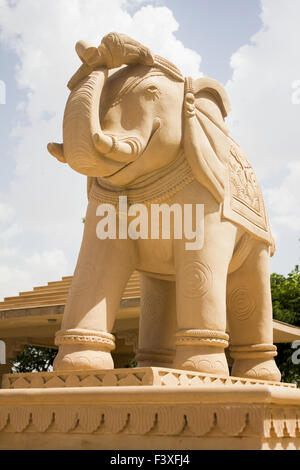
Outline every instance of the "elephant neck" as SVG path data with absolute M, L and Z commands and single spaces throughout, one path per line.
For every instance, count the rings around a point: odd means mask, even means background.
M 125 187 L 115 186 L 99 178 L 94 178 L 94 180 L 89 195 L 89 200 L 93 200 L 99 204 L 104 203 L 108 203 L 117 206 L 119 201 L 119 196 L 127 196 L 128 204 L 142 203 L 147 204 L 163 202 L 173 196 L 194 180 L 192 170 L 187 161 L 183 152 L 173 162 L 150 175 L 144 177 Z

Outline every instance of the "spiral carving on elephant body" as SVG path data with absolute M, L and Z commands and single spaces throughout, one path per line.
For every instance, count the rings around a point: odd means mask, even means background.
M 254 301 L 252 297 L 251 297 L 247 288 L 237 288 L 230 294 L 229 301 L 229 309 L 233 316 L 237 319 L 241 321 L 247 320 L 251 317 L 254 312 L 256 306 Z
M 184 266 L 182 276 L 182 289 L 185 297 L 198 297 L 202 296 L 206 294 L 210 288 L 212 283 L 212 272 L 210 268 L 206 265 L 197 261 L 190 261 Z

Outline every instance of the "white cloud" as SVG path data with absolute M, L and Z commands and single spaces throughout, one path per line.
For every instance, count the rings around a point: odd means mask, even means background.
M 66 84 L 80 64 L 74 49 L 75 43 L 81 38 L 98 45 L 104 35 L 111 31 L 120 31 L 146 44 L 156 53 L 174 61 L 186 75 L 200 76 L 200 56 L 183 45 L 174 35 L 178 27 L 171 11 L 165 7 L 155 7 L 150 4 L 139 0 L 54 0 L 50 2 L 37 0 L 0 0 L 0 39 L 2 44 L 14 51 L 18 58 L 16 73 L 17 84 L 25 92 L 17 108 L 12 134 L 15 140 L 13 157 L 15 166 L 9 192 L 1 195 L 0 216 L 7 219 L 7 226 L 3 229 L 0 253 L 0 295 L 8 295 L 30 288 L 36 283 L 47 282 L 47 275 L 54 279 L 73 272 L 81 241 L 83 227 L 80 219 L 85 215 L 86 201 L 86 185 L 85 178 L 73 172 L 70 168 L 59 163 L 47 153 L 46 146 L 49 141 L 61 141 L 63 113 L 68 94 Z M 18 226 L 20 232 L 14 234 Z
M 300 67 L 299 53 L 300 35 L 299 21 L 300 15 L 300 2 L 296 0 L 261 0 L 262 8 L 261 18 L 262 22 L 261 30 L 253 36 L 250 43 L 240 48 L 231 58 L 231 65 L 233 69 L 233 75 L 227 86 L 232 106 L 230 121 L 234 138 L 241 144 L 258 174 L 270 210 L 271 224 L 278 235 L 277 254 L 276 268 L 287 270 L 292 268 L 298 257 L 298 235 L 300 228 L 299 208 L 300 200 L 300 190 L 299 186 L 300 176 L 299 158 L 300 154 L 299 131 L 300 105 L 299 93 Z M 289 243 L 289 253 L 286 252 Z
M 21 230 L 19 226 L 15 223 L 5 229 L 2 229 L 0 233 L 0 240 L 2 243 L 5 242 L 9 241 L 16 236 L 21 233 Z
M 4 247 L 0 247 L 0 258 L 5 258 L 15 256 L 18 252 L 18 247 L 10 248 Z
M 31 277 L 30 272 L 19 268 L 2 265 L 0 267 L 0 300 L 3 300 L 4 297 L 8 297 L 12 296 L 17 295 L 20 290 L 29 290 L 32 288 L 31 281 Z
M 296 0 L 262 0 L 262 12 L 261 17 L 263 25 L 260 31 L 252 37 L 251 43 L 240 48 L 231 58 L 231 65 L 233 69 L 233 78 L 228 82 L 227 87 L 232 105 L 232 114 L 231 118 L 240 124 L 234 128 L 235 135 L 239 138 L 261 175 L 268 176 L 282 170 L 288 162 L 299 158 L 299 128 L 300 106 L 292 104 L 293 84 L 300 76 L 299 46 L 300 36 L 299 22 L 300 12 L 300 2 Z
M 35 253 L 29 257 L 27 257 L 25 261 L 27 265 L 31 268 L 36 269 L 46 269 L 47 271 L 56 270 L 57 265 L 59 265 L 63 271 L 67 264 L 66 259 L 64 253 L 60 250 L 56 250 L 52 251 L 45 251 L 41 253 Z
M 0 222 L 1 226 L 3 224 L 11 221 L 13 217 L 15 212 L 13 207 L 10 205 L 6 203 L 1 203 L 0 201 Z
M 273 187 L 267 188 L 265 192 L 269 206 L 273 214 L 273 222 L 277 224 L 282 225 L 293 230 L 300 232 L 300 192 L 299 188 L 300 176 L 300 161 L 296 162 L 290 162 L 287 166 L 289 172 L 278 187 Z
M 201 58 L 197 52 L 187 48 L 173 35 L 178 30 L 179 26 L 170 9 L 166 7 L 154 7 L 149 5 L 142 8 L 133 16 L 133 20 L 127 33 L 150 48 L 153 52 L 162 56 L 168 59 L 180 68 L 180 69 L 185 76 L 190 76 L 197 78 L 202 75 L 200 68 Z
M 10 257 L 10 261 L 14 261 L 14 265 L 4 264 L 0 265 L 0 298 L 18 295 L 19 291 L 31 291 L 33 287 L 41 284 L 45 285 L 50 281 L 59 279 L 66 274 L 68 263 L 64 254 L 61 250 L 57 250 L 38 252 L 33 253 L 31 256 L 27 256 L 19 250 L 0 249 L 0 255 L 2 259 Z M 18 267 L 15 267 L 17 263 Z

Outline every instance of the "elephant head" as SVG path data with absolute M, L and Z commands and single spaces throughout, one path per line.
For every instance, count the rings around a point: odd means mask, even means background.
M 98 177 L 116 186 L 128 186 L 143 176 L 156 172 L 177 158 L 183 149 L 196 178 L 221 202 L 224 197 L 224 183 L 226 169 L 224 163 L 230 145 L 224 120 L 229 110 L 229 103 L 225 91 L 216 81 L 204 78 L 197 80 L 185 79 L 177 68 L 167 60 L 157 56 L 153 56 L 149 50 L 126 36 L 114 32 L 104 38 L 99 48 L 94 48 L 83 42 L 77 43 L 76 50 L 84 64 L 68 83 L 71 93 L 65 109 L 63 129 L 63 144 L 48 144 L 48 151 L 60 160 L 67 163 L 76 171 L 89 177 Z

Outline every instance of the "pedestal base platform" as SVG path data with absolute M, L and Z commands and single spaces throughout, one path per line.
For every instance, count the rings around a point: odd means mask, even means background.
M 135 369 L 117 369 L 110 371 L 81 371 L 58 373 L 9 374 L 4 376 L 0 393 L 0 449 L 152 449 L 156 450 L 183 449 L 300 449 L 300 391 L 290 384 L 283 384 L 228 377 L 219 377 L 186 371 L 158 368 L 139 368 Z

